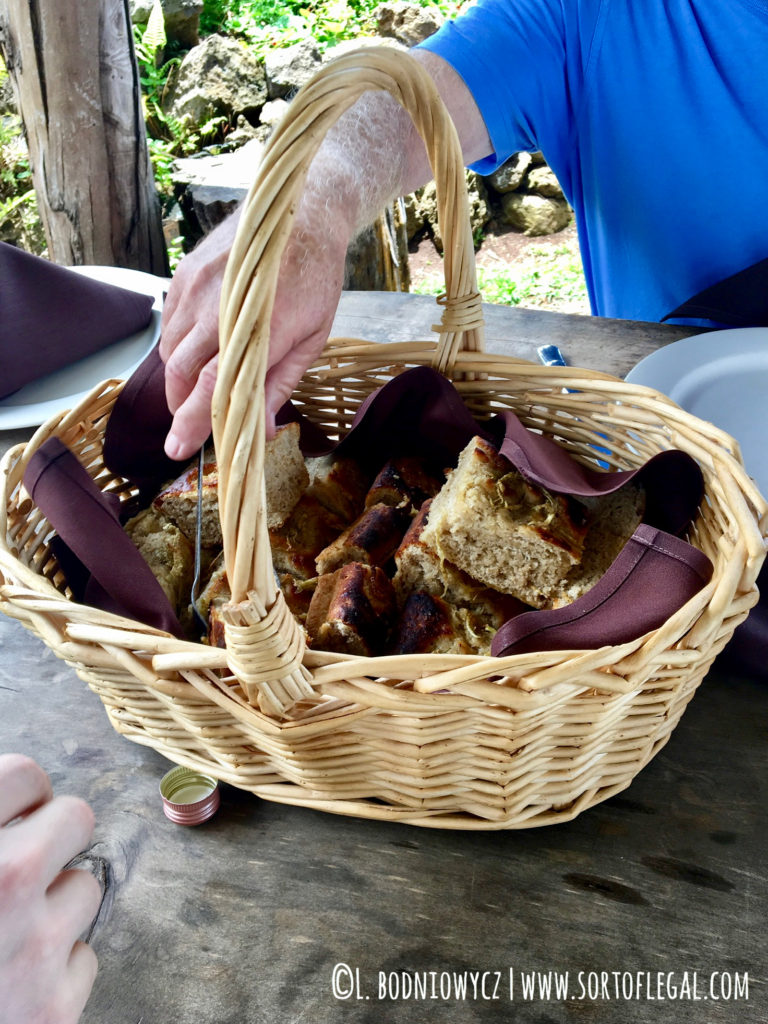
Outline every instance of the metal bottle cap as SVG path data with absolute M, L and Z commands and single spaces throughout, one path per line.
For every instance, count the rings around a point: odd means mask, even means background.
M 160 782 L 160 792 L 166 817 L 177 824 L 186 825 L 196 825 L 208 820 L 216 813 L 220 804 L 220 794 L 217 781 L 212 777 L 192 769 L 179 766 L 169 771 Z

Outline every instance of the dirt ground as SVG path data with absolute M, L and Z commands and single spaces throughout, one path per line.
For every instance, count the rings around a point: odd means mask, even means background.
M 509 227 L 492 224 L 475 255 L 477 266 L 489 269 L 501 269 L 523 262 L 530 263 L 540 258 L 537 254 L 543 251 L 565 247 L 573 254 L 578 254 L 577 228 L 573 224 L 552 235 L 531 237 Z M 409 263 L 412 282 L 412 287 L 425 280 L 432 279 L 442 273 L 442 259 L 429 236 L 424 236 L 409 250 Z M 587 302 L 577 303 L 566 301 L 561 302 L 547 303 L 547 308 L 564 312 L 589 313 Z

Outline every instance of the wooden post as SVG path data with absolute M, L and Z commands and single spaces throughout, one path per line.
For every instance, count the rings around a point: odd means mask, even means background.
M 147 148 L 138 77 L 127 0 L 5 0 L 0 7 L 0 50 L 7 65 L 26 135 L 40 215 L 46 233 L 50 258 L 63 265 L 113 265 L 166 274 L 167 262 L 161 219 Z

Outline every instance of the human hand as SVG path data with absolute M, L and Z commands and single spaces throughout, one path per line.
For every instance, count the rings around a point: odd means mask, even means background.
M 215 229 L 179 265 L 170 286 L 163 310 L 160 355 L 165 363 L 166 397 L 174 420 L 164 447 L 169 457 L 179 460 L 188 458 L 203 445 L 211 430 L 211 404 L 218 362 L 218 317 L 224 271 L 239 219 L 239 210 Z M 346 251 L 351 231 L 343 216 L 324 203 L 300 208 L 294 228 L 283 254 L 273 309 L 265 393 L 267 437 L 274 435 L 274 416 L 291 394 L 302 375 L 322 349 L 329 335 L 342 288 Z
M 97 970 L 96 956 L 89 946 L 77 939 L 93 921 L 101 901 L 101 890 L 94 877 L 84 870 L 62 870 L 63 866 L 89 844 L 93 829 L 93 815 L 86 802 L 70 796 L 53 797 L 49 778 L 35 762 L 18 754 L 0 755 L 0 994 L 0 1024 L 76 1024 L 90 993 Z

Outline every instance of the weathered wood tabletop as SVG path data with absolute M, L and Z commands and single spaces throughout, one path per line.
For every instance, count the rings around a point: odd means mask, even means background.
M 346 818 L 275 804 L 223 786 L 221 810 L 212 821 L 193 829 L 172 825 L 163 815 L 157 783 L 170 765 L 154 751 L 132 744 L 111 730 L 101 703 L 76 674 L 15 622 L 0 617 L 0 749 L 27 752 L 47 767 L 57 791 L 80 794 L 92 804 L 97 818 L 95 841 L 84 858 L 104 886 L 104 900 L 91 936 L 101 967 L 83 1024 L 306 1024 L 505 1020 L 535 1024 L 627 1022 L 766 1022 L 766 741 L 764 684 L 715 664 L 668 743 L 625 792 L 564 825 L 504 833 L 458 833 Z M 690 330 L 489 307 L 487 349 L 533 358 L 538 344 L 558 343 L 571 363 L 623 374 L 641 357 Z M 433 300 L 416 296 L 352 293 L 344 296 L 334 333 L 383 340 L 425 338 L 435 317 Z M 0 434 L 2 449 L 30 432 Z

